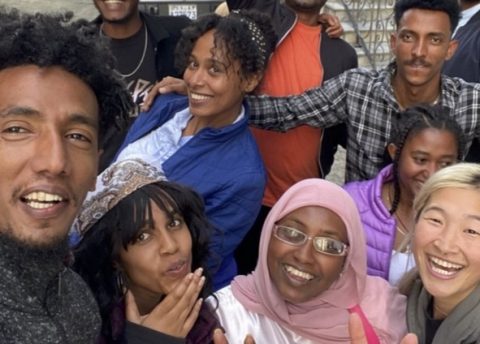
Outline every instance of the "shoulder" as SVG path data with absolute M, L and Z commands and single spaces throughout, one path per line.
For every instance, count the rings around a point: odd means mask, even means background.
M 190 24 L 191 24 L 191 20 L 185 16 L 155 16 L 142 12 L 142 16 L 144 19 L 147 26 L 150 30 L 155 31 L 161 29 L 165 30 L 171 34 L 180 34 L 182 29 Z
M 331 38 L 324 32 L 322 32 L 322 35 L 321 48 L 334 49 L 335 49 L 335 55 L 336 53 L 338 57 L 355 57 L 356 59 L 357 55 L 355 49 L 348 43 L 344 40 L 340 38 Z M 342 54 L 346 54 L 346 56 L 340 55 L 340 53 Z

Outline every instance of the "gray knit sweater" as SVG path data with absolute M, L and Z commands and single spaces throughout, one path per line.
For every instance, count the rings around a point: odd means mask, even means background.
M 68 245 L 64 244 L 47 252 L 43 250 L 33 250 L 20 246 L 0 233 L 0 343 L 5 344 L 15 343 L 82 344 L 94 343 L 100 328 L 100 319 L 96 303 L 89 289 L 80 277 L 63 264 L 62 260 L 68 249 Z

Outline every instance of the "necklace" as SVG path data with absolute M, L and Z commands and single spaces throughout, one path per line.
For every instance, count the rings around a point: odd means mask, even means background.
M 397 222 L 397 224 L 396 228 L 398 232 L 404 236 L 405 236 L 411 232 L 408 229 L 408 228 L 397 213 L 392 214 L 395 218 Z M 391 187 L 387 187 L 386 193 L 388 204 L 389 202 L 390 209 L 392 206 L 391 192 Z
M 125 74 L 124 74 L 119 71 L 117 72 L 124 78 L 128 78 L 132 76 L 139 70 L 143 63 L 146 55 L 148 43 L 148 32 L 146 26 L 144 22 L 144 45 L 142 55 L 139 62 L 132 72 Z M 99 30 L 101 37 L 105 37 L 103 30 L 104 23 L 103 22 L 100 26 Z

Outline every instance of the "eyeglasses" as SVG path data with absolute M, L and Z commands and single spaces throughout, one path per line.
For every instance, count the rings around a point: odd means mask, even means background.
M 315 250 L 320 253 L 328 255 L 337 256 L 346 256 L 348 249 L 348 245 L 338 240 L 331 238 L 318 236 L 314 237 L 308 236 L 300 230 L 294 228 L 281 225 L 275 225 L 273 233 L 276 238 L 285 243 L 290 245 L 297 246 L 301 246 L 305 244 L 308 240 L 312 240 Z

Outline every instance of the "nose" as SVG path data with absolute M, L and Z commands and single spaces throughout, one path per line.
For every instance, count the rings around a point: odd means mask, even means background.
M 426 179 L 430 178 L 434 173 L 440 169 L 441 169 L 441 166 L 436 163 L 437 162 L 431 161 L 427 163 L 426 164 L 424 167 L 423 173 Z
M 311 240 L 307 240 L 302 246 L 296 247 L 295 246 L 294 256 L 299 262 L 304 263 L 311 263 L 314 259 L 315 250 L 314 248 Z
M 415 57 L 425 57 L 427 54 L 428 49 L 427 45 L 427 41 L 424 39 L 418 39 L 413 46 L 412 53 Z
M 35 172 L 52 176 L 65 175 L 68 173 L 68 156 L 67 147 L 63 135 L 55 130 L 51 129 L 52 130 L 47 130 L 41 133 L 38 138 L 34 143 L 35 144 L 34 155 L 31 160 L 32 167 Z
M 437 248 L 442 254 L 446 255 L 450 253 L 455 253 L 457 248 L 458 248 L 457 243 L 458 238 L 456 237 L 458 228 L 454 228 L 454 226 L 447 224 L 439 234 L 434 243 Z
M 205 81 L 205 73 L 206 73 L 203 68 L 199 67 L 193 70 L 188 70 L 185 74 L 185 80 L 190 87 L 192 87 L 204 85 Z
M 173 254 L 177 252 L 179 247 L 177 241 L 173 235 L 169 231 L 165 230 L 162 234 L 162 235 L 158 237 L 159 243 L 160 252 L 162 255 L 166 255 Z

